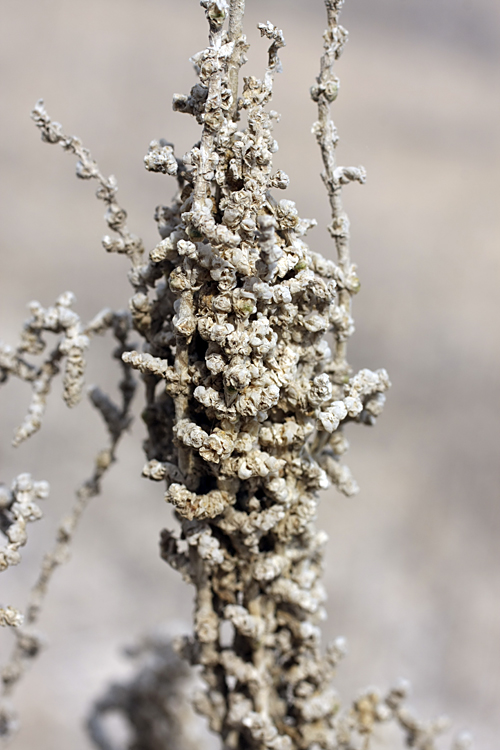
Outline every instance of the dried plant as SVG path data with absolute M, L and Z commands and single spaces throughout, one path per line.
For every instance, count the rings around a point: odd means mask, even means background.
M 351 299 L 360 286 L 349 252 L 349 223 L 340 198 L 345 184 L 365 181 L 365 169 L 336 165 L 337 133 L 329 112 L 339 88 L 332 68 L 344 48 L 348 32 L 338 23 L 343 0 L 325 0 L 328 20 L 319 75 L 310 93 L 319 110 L 313 129 L 321 151 L 332 220 L 329 230 L 337 251 L 336 263 L 309 249 L 303 238 L 316 222 L 300 218 L 293 201 L 276 198 L 272 190 L 285 190 L 290 182 L 283 170 L 273 171 L 273 122 L 279 115 L 269 108 L 284 36 L 270 21 L 258 27 L 270 42 L 264 78 L 245 77 L 238 96 L 239 74 L 248 47 L 242 31 L 244 0 L 201 0 L 209 25 L 209 46 L 192 58 L 199 80 L 188 95 L 174 95 L 174 110 L 194 117 L 201 127 L 200 141 L 180 159 L 166 140 L 153 141 L 144 160 L 146 169 L 176 177 L 179 188 L 171 206 L 159 206 L 155 213 L 161 240 L 143 261 L 143 243 L 126 227 L 126 213 L 116 201 L 116 180 L 104 178 L 86 147 L 49 118 L 41 100 L 31 114 L 44 139 L 78 156 L 77 177 L 98 180 L 97 197 L 107 203 L 106 222 L 116 236 L 103 238 L 105 250 L 127 254 L 132 264 L 129 276 L 134 292 L 127 313 L 102 312 L 86 327 L 72 309 L 72 296 L 67 292 L 47 311 L 35 302 L 17 348 L 0 347 L 0 373 L 30 382 L 33 396 L 27 416 L 14 437 L 16 445 L 39 429 L 53 378 L 64 363 L 64 400 L 73 407 L 82 393 L 85 351 L 91 337 L 112 328 L 123 373 L 121 406 L 94 388 L 90 397 L 107 424 L 111 443 L 98 455 L 92 477 L 80 488 L 72 515 L 60 525 L 55 550 L 46 557 L 24 618 L 11 606 L 0 611 L 0 624 L 13 627 L 17 635 L 13 656 L 1 674 L 6 698 L 40 645 L 34 628 L 52 571 L 62 562 L 79 518 L 114 458 L 118 440 L 130 422 L 129 409 L 134 389 L 133 369 L 141 373 L 146 399 L 144 418 L 147 428 L 145 478 L 166 483 L 165 499 L 174 507 L 179 527 L 161 533 L 161 555 L 195 590 L 194 631 L 174 643 L 176 653 L 161 639 L 150 639 L 135 652 L 146 656 L 136 678 L 126 685 L 116 685 L 96 703 L 89 719 L 90 736 L 101 750 L 115 747 L 102 719 L 110 712 L 120 712 L 129 723 L 131 750 L 192 747 L 185 721 L 179 721 L 179 706 L 186 706 L 187 662 L 196 667 L 204 682 L 193 703 L 228 750 L 369 748 L 381 724 L 398 723 L 407 747 L 431 750 L 445 722 L 420 723 L 404 706 L 407 688 L 403 683 L 383 694 L 373 688 L 363 691 L 352 705 L 344 707 L 332 685 L 335 670 L 346 649 L 342 638 L 321 652 L 319 623 L 325 617 L 321 573 L 326 534 L 315 527 L 319 491 L 332 484 L 348 496 L 358 487 L 341 458 L 348 446 L 342 428 L 350 422 L 372 425 L 382 410 L 389 381 L 386 370 L 352 372 L 346 357 L 346 343 L 352 332 Z M 24 474 L 0 494 L 0 518 L 8 543 L 0 553 L 0 567 L 16 564 L 26 537 L 25 524 L 41 516 L 34 499 L 45 497 L 48 487 Z M 26 357 L 44 354 L 46 332 L 59 336 L 55 349 L 37 365 Z M 14 723 L 4 703 L 0 731 L 7 737 Z M 130 348 L 127 335 L 131 328 L 143 340 L 140 350 Z M 469 737 L 461 736 L 453 747 L 468 748 Z

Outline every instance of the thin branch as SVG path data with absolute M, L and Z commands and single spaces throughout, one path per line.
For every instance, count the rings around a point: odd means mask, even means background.
M 320 72 L 316 80 L 317 82 L 311 89 L 311 96 L 318 106 L 318 120 L 313 127 L 323 160 L 324 170 L 321 176 L 327 190 L 331 209 L 332 222 L 328 228 L 336 246 L 341 275 L 339 286 L 339 306 L 346 319 L 350 318 L 351 306 L 351 295 L 357 292 L 359 284 L 350 256 L 349 242 L 350 238 L 350 226 L 348 217 L 343 208 L 341 193 L 343 185 L 351 181 L 365 182 L 366 173 L 363 167 L 349 168 L 337 167 L 335 151 L 338 140 L 337 130 L 330 116 L 330 106 L 337 96 L 340 82 L 333 73 L 333 65 L 341 55 L 348 38 L 348 32 L 339 24 L 339 16 L 344 3 L 343 0 L 324 0 L 327 13 L 328 27 L 324 33 L 324 51 L 320 64 Z M 345 377 L 342 363 L 345 363 L 346 347 L 346 335 L 339 335 L 336 342 L 335 363 L 340 378 Z
M 117 313 L 98 317 L 89 327 L 101 332 L 107 327 L 112 327 L 119 344 L 114 354 L 122 369 L 122 377 L 118 387 L 121 393 L 121 409 L 111 403 L 110 399 L 99 393 L 99 398 L 95 398 L 95 388 L 90 394 L 92 401 L 102 415 L 108 429 L 109 445 L 96 454 L 92 475 L 76 490 L 76 500 L 69 514 L 60 521 L 57 530 L 55 543 L 51 551 L 44 556 L 38 578 L 30 593 L 23 624 L 15 629 L 16 642 L 9 659 L 1 673 L 2 682 L 0 712 L 0 737 L 9 738 L 16 728 L 16 716 L 7 703 L 15 687 L 24 674 L 28 665 L 40 652 L 42 641 L 34 629 L 40 617 L 42 607 L 55 570 L 67 560 L 74 535 L 90 500 L 100 494 L 102 478 L 115 461 L 118 443 L 131 422 L 130 408 L 135 389 L 135 383 L 130 366 L 123 362 L 122 355 L 129 348 L 126 341 L 130 323 L 129 314 Z
M 100 186 L 96 193 L 97 198 L 103 201 L 108 207 L 105 215 L 105 219 L 110 229 L 118 234 L 119 238 L 112 239 L 106 235 L 102 241 L 104 248 L 109 252 L 128 254 L 134 266 L 139 265 L 144 248 L 142 240 L 130 232 L 126 224 L 127 213 L 116 200 L 117 184 L 115 177 L 111 176 L 106 179 L 100 171 L 97 163 L 92 157 L 89 150 L 85 148 L 78 137 L 65 135 L 60 124 L 51 120 L 44 107 L 44 101 L 40 99 L 32 111 L 31 116 L 37 126 L 40 130 L 44 141 L 52 144 L 60 143 L 64 150 L 69 151 L 77 156 L 79 160 L 76 167 L 76 175 L 82 179 L 96 179 Z
M 245 61 L 242 55 L 241 45 L 244 44 L 243 29 L 243 20 L 245 8 L 245 0 L 230 0 L 229 29 L 229 40 L 234 42 L 234 48 L 229 63 L 228 77 L 231 92 L 233 97 L 232 112 L 233 119 L 235 119 L 237 114 L 238 92 L 238 85 L 239 71 L 241 66 Z

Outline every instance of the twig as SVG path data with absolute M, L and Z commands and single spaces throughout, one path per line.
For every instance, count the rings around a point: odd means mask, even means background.
M 233 98 L 233 102 L 231 112 L 233 119 L 236 119 L 238 100 L 238 80 L 240 67 L 243 63 L 241 45 L 244 44 L 243 29 L 243 20 L 245 9 L 245 0 L 230 0 L 229 27 L 229 40 L 234 42 L 234 48 L 229 62 L 228 79 L 230 88 Z
M 101 332 L 107 327 L 112 327 L 119 344 L 113 355 L 120 361 L 122 376 L 119 386 L 122 398 L 121 409 L 114 406 L 109 399 L 102 394 L 100 398 L 92 400 L 103 417 L 107 427 L 110 440 L 109 445 L 96 455 L 92 475 L 76 490 L 76 500 L 69 514 L 62 519 L 57 528 L 56 539 L 53 549 L 44 556 L 38 578 L 30 593 L 23 624 L 15 629 L 16 642 L 9 659 L 1 671 L 2 685 L 0 696 L 0 737 L 10 738 L 16 725 L 15 715 L 6 701 L 10 698 L 15 687 L 25 672 L 28 664 L 38 655 L 42 644 L 40 637 L 35 631 L 53 574 L 68 558 L 72 541 L 83 514 L 92 498 L 100 494 L 102 478 L 116 459 L 116 450 L 121 437 L 131 423 L 130 408 L 135 389 L 135 382 L 129 366 L 122 359 L 122 354 L 128 350 L 127 335 L 130 325 L 128 314 L 119 313 L 113 314 L 109 313 L 105 316 L 100 316 L 88 328 Z
M 105 219 L 110 229 L 118 234 L 118 238 L 113 239 L 108 236 L 104 237 L 102 241 L 104 248 L 109 252 L 115 252 L 127 254 L 130 258 L 134 266 L 139 265 L 144 248 L 142 240 L 130 232 L 126 224 L 127 213 L 116 200 L 117 184 L 115 177 L 111 176 L 106 179 L 100 171 L 97 163 L 92 157 L 89 150 L 85 148 L 78 137 L 65 135 L 60 124 L 51 120 L 44 107 L 44 101 L 40 99 L 32 111 L 31 115 L 42 135 L 42 140 L 51 144 L 60 143 L 64 150 L 69 151 L 77 156 L 79 160 L 76 167 L 76 175 L 82 179 L 96 179 L 100 186 L 96 193 L 97 198 L 103 201 L 108 206 Z

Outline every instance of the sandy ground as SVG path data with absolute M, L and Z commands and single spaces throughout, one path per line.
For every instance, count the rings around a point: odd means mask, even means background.
M 325 493 L 318 522 L 329 532 L 326 577 L 329 599 L 325 639 L 341 634 L 348 638 L 351 654 L 338 673 L 338 688 L 346 698 L 367 684 L 387 686 L 403 675 L 414 683 L 413 703 L 423 715 L 450 714 L 457 727 L 472 730 L 478 750 L 494 750 L 500 734 L 499 473 L 499 331 L 500 223 L 498 176 L 500 110 L 498 84 L 500 5 L 492 0 L 437 0 L 348 0 L 344 18 L 352 38 L 337 70 L 343 87 L 334 112 L 341 139 L 340 161 L 367 166 L 369 177 L 366 187 L 351 186 L 344 192 L 363 289 L 355 302 L 356 332 L 350 347 L 353 366 L 388 367 L 393 384 L 386 410 L 375 429 L 354 428 L 348 461 L 363 490 L 355 500 Z M 194 80 L 187 58 L 205 45 L 205 22 L 195 0 L 0 0 L 1 219 L 0 332 L 13 344 L 31 298 L 48 305 L 65 289 L 74 290 L 83 319 L 105 306 L 124 307 L 129 296 L 124 258 L 106 255 L 99 246 L 104 227 L 91 185 L 75 180 L 73 158 L 41 143 L 28 112 L 41 95 L 51 115 L 83 138 L 105 173 L 115 173 L 132 226 L 151 248 L 156 241 L 152 210 L 172 194 L 170 179 L 145 173 L 141 161 L 151 139 L 166 136 L 182 154 L 198 138 L 195 124 L 170 110 L 171 94 L 188 91 Z M 121 461 L 83 521 L 70 561 L 55 579 L 41 624 L 50 646 L 24 680 L 16 698 L 23 725 L 11 749 L 89 748 L 81 724 L 89 703 L 111 679 L 127 671 L 119 647 L 158 623 L 168 621 L 175 630 L 189 629 L 192 595 L 157 556 L 158 531 L 172 520 L 159 489 L 140 478 L 142 429 L 139 421 L 122 445 Z M 254 25 L 268 18 L 283 27 L 287 43 L 273 107 L 283 114 L 275 132 L 281 147 L 275 163 L 292 177 L 287 196 L 296 200 L 302 216 L 316 217 L 321 225 L 309 235 L 312 248 L 333 253 L 325 230 L 327 203 L 319 177 L 319 156 L 309 129 L 316 115 L 307 94 L 317 72 L 324 21 L 320 0 L 249 0 L 247 30 L 252 46 L 247 72 L 262 72 L 266 52 Z M 2 435 L 0 445 L 1 479 L 8 483 L 21 469 L 48 480 L 53 488 L 42 523 L 33 528 L 22 566 L 3 574 L 0 601 L 21 606 L 61 513 L 69 506 L 73 486 L 83 477 L 104 434 L 96 416 L 85 403 L 71 413 L 60 403 L 57 387 L 42 433 L 15 452 L 8 443 L 29 396 L 22 384 L 12 383 L 0 392 Z M 109 342 L 98 341 L 90 360 L 88 382 L 113 384 L 114 374 L 108 363 Z M 1 633 L 0 654 L 4 660 L 10 645 L 8 633 Z

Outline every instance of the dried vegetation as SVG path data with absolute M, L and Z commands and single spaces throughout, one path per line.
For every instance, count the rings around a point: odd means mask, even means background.
M 131 750 L 191 747 L 185 722 L 187 662 L 198 670 L 203 682 L 193 701 L 227 750 L 368 749 L 380 726 L 392 721 L 400 726 L 406 746 L 431 750 L 444 722 L 421 723 L 403 706 L 408 688 L 402 684 L 384 694 L 369 688 L 350 705 L 344 707 L 332 685 L 335 670 L 346 650 L 342 638 L 321 651 L 319 623 L 325 617 L 322 563 L 326 534 L 315 528 L 318 492 L 332 484 L 348 496 L 358 489 L 342 458 L 348 447 L 343 428 L 349 421 L 372 425 L 382 410 L 389 381 L 385 370 L 352 372 L 346 358 L 346 342 L 353 331 L 350 300 L 360 286 L 349 252 L 349 223 L 340 198 L 344 185 L 366 180 L 363 167 L 338 167 L 335 156 L 337 133 L 329 113 L 339 87 L 332 69 L 348 38 L 338 18 L 344 0 L 325 0 L 328 20 L 319 75 L 310 92 L 319 112 L 313 131 L 320 147 L 332 219 L 329 230 L 337 252 L 336 263 L 309 249 L 304 238 L 316 222 L 300 218 L 294 202 L 276 196 L 290 184 L 286 173 L 272 168 L 277 147 L 272 126 L 279 116 L 269 106 L 284 36 L 270 21 L 258 27 L 269 43 L 267 68 L 262 78 L 246 76 L 238 93 L 239 72 L 248 46 L 242 31 L 244 0 L 202 0 L 209 27 L 209 46 L 192 58 L 199 80 L 188 95 L 174 95 L 174 110 L 195 118 L 201 127 L 200 141 L 181 158 L 165 139 L 153 141 L 144 160 L 146 169 L 175 177 L 179 187 L 171 205 L 157 207 L 155 215 L 161 240 L 145 260 L 143 242 L 126 228 L 126 213 L 116 201 L 117 181 L 104 178 L 86 147 L 49 118 L 40 100 L 32 114 L 44 140 L 78 156 L 77 177 L 98 180 L 97 197 L 107 205 L 105 218 L 114 235 L 103 239 L 105 250 L 129 255 L 132 292 L 128 313 L 102 312 L 85 327 L 74 310 L 72 294 L 63 294 L 50 309 L 33 302 L 18 347 L 0 346 L 0 371 L 3 380 L 16 376 L 32 386 L 29 412 L 13 438 L 16 446 L 39 429 L 53 378 L 64 367 L 64 400 L 74 407 L 82 393 L 86 349 L 92 336 L 110 329 L 119 343 L 115 353 L 123 369 L 119 407 L 97 388 L 89 394 L 108 427 L 110 444 L 98 454 L 92 477 L 79 489 L 73 513 L 60 524 L 55 549 L 47 555 L 24 617 L 11 606 L 0 610 L 0 624 L 12 627 L 17 637 L 12 658 L 2 671 L 4 700 L 0 731 L 8 737 L 15 723 L 5 700 L 40 646 L 34 628 L 51 573 L 64 559 L 78 519 L 114 459 L 117 443 L 130 422 L 129 409 L 134 390 L 133 370 L 139 372 L 145 389 L 146 462 L 144 477 L 166 484 L 165 499 L 174 507 L 178 527 L 161 533 L 161 555 L 195 591 L 194 630 L 174 643 L 176 653 L 161 639 L 150 639 L 136 651 L 144 659 L 136 678 L 126 685 L 116 685 L 96 703 L 88 723 L 92 740 L 103 750 L 115 747 L 103 720 L 111 712 L 120 712 L 129 723 Z M 0 518 L 7 543 L 0 553 L 0 568 L 19 563 L 27 525 L 42 515 L 35 501 L 47 496 L 48 487 L 24 474 L 0 493 Z M 45 357 L 47 332 L 57 336 L 56 347 Z M 127 343 L 131 329 L 142 346 Z M 465 735 L 453 747 L 469 747 Z

